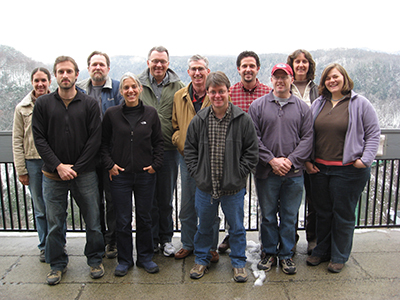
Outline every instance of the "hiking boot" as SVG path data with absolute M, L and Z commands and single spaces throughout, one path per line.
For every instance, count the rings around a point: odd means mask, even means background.
M 229 235 L 226 235 L 224 239 L 220 245 L 219 244 L 218 250 L 220 253 L 224 253 L 225 252 L 230 248 L 229 239 Z
M 91 278 L 96 279 L 98 279 L 104 276 L 105 273 L 103 264 L 101 262 L 101 264 L 95 267 L 90 266 L 90 274 Z
M 288 258 L 290 259 L 280 259 L 279 261 L 280 267 L 281 265 L 282 271 L 286 274 L 291 275 L 296 274 L 297 270 L 297 269 L 296 265 L 292 259 L 293 258 Z
M 129 268 L 133 267 L 129 265 L 119 264 L 118 264 L 115 270 L 114 275 L 117 276 L 121 277 L 125 276 L 128 272 Z
M 51 270 L 47 275 L 47 283 L 50 285 L 55 285 L 57 284 L 61 281 L 62 277 L 62 273 L 63 274 L 66 272 L 67 268 L 63 268 L 65 269 L 61 271 L 59 270 Z
M 329 259 L 325 259 L 321 257 L 315 256 L 311 256 L 313 255 L 309 256 L 308 256 L 306 260 L 307 265 L 312 266 L 317 266 L 321 263 L 328 260 Z
M 328 271 L 329 271 L 333 273 L 340 273 L 344 266 L 344 264 L 339 263 L 335 263 L 331 262 L 328 265 Z
M 308 255 L 311 255 L 313 250 L 316 246 L 317 245 L 316 240 L 311 240 L 313 241 L 309 241 L 308 244 L 307 251 Z
M 145 270 L 145 271 L 151 274 L 157 273 L 159 272 L 159 268 L 157 264 L 152 261 L 147 262 L 143 262 L 137 261 L 136 264 L 138 267 L 146 269 Z
M 212 256 L 210 260 L 211 263 L 217 263 L 219 260 L 219 255 L 217 251 L 211 251 L 210 249 L 210 252 Z
M 248 280 L 248 276 L 245 268 L 233 268 L 234 274 L 234 280 L 237 282 L 246 282 Z
M 257 265 L 257 268 L 260 270 L 264 270 L 267 272 L 271 270 L 272 266 L 276 266 L 277 264 L 277 260 L 275 256 L 269 255 L 263 252 L 262 254 L 262 258 L 261 259 Z
M 115 244 L 108 244 L 106 245 L 105 256 L 109 259 L 113 259 L 117 257 L 118 253 L 118 252 L 117 248 Z
M 45 258 L 45 250 L 43 249 L 44 250 L 40 250 L 39 259 L 39 261 L 44 263 L 46 261 Z
M 161 248 L 163 248 L 163 252 L 164 256 L 169 257 L 173 257 L 175 254 L 176 249 L 175 248 L 172 243 L 173 242 L 166 242 L 168 243 L 164 243 L 163 247 Z
M 194 279 L 198 279 L 204 276 L 205 273 L 208 273 L 208 266 L 197 264 L 195 264 L 190 271 L 190 278 Z
M 175 256 L 175 259 L 182 259 L 187 257 L 188 256 L 193 253 L 193 250 L 187 250 L 183 248 L 182 248 L 177 252 L 176 252 L 174 256 Z

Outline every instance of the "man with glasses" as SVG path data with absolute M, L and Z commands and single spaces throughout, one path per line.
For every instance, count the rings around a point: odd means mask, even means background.
M 257 266 L 261 270 L 270 271 L 273 266 L 277 265 L 277 256 L 284 274 L 295 274 L 297 270 L 296 265 L 292 259 L 295 242 L 295 233 L 298 210 L 301 203 L 303 188 L 303 177 L 304 163 L 311 153 L 313 136 L 311 111 L 305 102 L 292 95 L 290 90 L 293 79 L 293 71 L 289 65 L 281 63 L 273 67 L 271 77 L 273 88 L 272 92 L 256 100 L 250 105 L 249 112 L 255 126 L 259 142 L 259 162 L 255 173 L 257 194 L 262 213 L 261 238 L 263 247 L 261 259 Z M 279 224 L 277 217 L 279 213 Z
M 159 251 L 159 243 L 165 256 L 172 257 L 175 253 L 175 249 L 171 241 L 173 234 L 172 204 L 173 194 L 176 184 L 179 161 L 179 154 L 171 139 L 173 134 L 172 121 L 171 123 L 174 94 L 184 86 L 177 74 L 169 68 L 169 55 L 168 51 L 165 47 L 160 46 L 151 48 L 148 54 L 147 69 L 138 77 L 143 87 L 141 98 L 144 104 L 156 108 L 160 119 L 164 140 L 164 161 L 162 169 L 156 173 L 157 178 L 152 213 L 152 220 L 153 224 L 152 229 L 155 253 Z
M 234 281 L 239 282 L 247 282 L 248 276 L 245 268 L 246 260 L 245 250 L 246 246 L 246 231 L 243 224 L 244 216 L 244 195 L 246 191 L 247 176 L 255 167 L 258 161 L 258 142 L 254 126 L 248 114 L 244 113 L 241 109 L 229 102 L 229 92 L 230 82 L 226 75 L 220 71 L 209 74 L 206 83 L 206 89 L 211 105 L 199 111 L 188 127 L 184 150 L 185 160 L 189 173 L 196 180 L 195 206 L 198 219 L 198 226 L 194 241 L 195 264 L 190 271 L 190 278 L 199 279 L 207 272 L 210 261 L 212 257 L 210 252 L 213 242 L 213 226 L 220 202 L 226 219 L 229 225 L 230 243 L 231 247 L 230 258 L 234 273 Z
M 174 97 L 172 121 L 174 132 L 172 139 L 173 144 L 177 146 L 180 156 L 181 186 L 181 207 L 179 215 L 181 226 L 181 237 L 182 247 L 179 251 L 175 253 L 175 259 L 182 259 L 193 253 L 194 248 L 194 238 L 197 228 L 197 217 L 195 209 L 195 195 L 196 185 L 195 181 L 188 172 L 186 164 L 184 160 L 184 146 L 186 138 L 187 129 L 190 122 L 197 113 L 201 109 L 210 105 L 210 101 L 206 91 L 206 81 L 207 77 L 210 72 L 208 59 L 200 55 L 194 55 L 188 61 L 188 73 L 192 80 L 188 85 L 177 92 Z M 219 219 L 216 215 L 214 226 L 214 241 L 210 252 L 212 256 L 211 262 L 218 262 L 219 256 L 216 250 L 218 241 L 219 229 Z

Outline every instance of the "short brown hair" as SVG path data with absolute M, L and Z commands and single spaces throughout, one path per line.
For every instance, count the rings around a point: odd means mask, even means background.
M 211 85 L 212 87 L 216 86 L 225 85 L 229 91 L 230 86 L 230 82 L 228 77 L 223 72 L 219 71 L 215 72 L 211 72 L 207 77 L 206 84 L 206 88 L 207 92 L 209 88 Z
M 75 72 L 78 73 L 79 73 L 79 69 L 77 64 L 75 60 L 72 58 L 68 56 L 60 56 L 56 58 L 53 68 L 53 72 L 55 76 L 57 71 L 56 67 L 57 65 L 58 64 L 67 61 L 71 62 L 74 66 Z
M 342 95 L 346 95 L 346 94 L 350 93 L 354 86 L 354 84 L 352 80 L 349 76 L 346 70 L 342 66 L 337 63 L 332 63 L 327 66 L 322 73 L 320 83 L 318 88 L 319 90 L 319 94 L 324 96 L 327 98 L 331 98 L 331 93 L 326 87 L 325 82 L 329 72 L 334 68 L 338 70 L 342 75 L 344 79 L 342 91 L 341 90 Z
M 109 56 L 105 53 L 98 51 L 94 51 L 88 56 L 87 60 L 87 64 L 89 68 L 91 59 L 94 55 L 101 55 L 105 57 L 107 65 L 107 67 L 110 67 L 110 60 Z

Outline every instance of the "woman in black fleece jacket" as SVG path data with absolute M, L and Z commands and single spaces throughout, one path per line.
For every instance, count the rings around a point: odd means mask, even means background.
M 160 122 L 157 112 L 154 108 L 143 104 L 139 97 L 142 90 L 142 86 L 136 76 L 131 73 L 125 73 L 120 80 L 120 91 L 125 101 L 119 105 L 108 109 L 103 117 L 101 154 L 104 166 L 109 172 L 112 197 L 114 204 L 117 221 L 116 225 L 118 254 L 118 265 L 115 270 L 115 276 L 124 276 L 134 264 L 133 258 L 132 219 L 132 190 L 134 194 L 136 214 L 136 235 L 137 267 L 143 267 L 148 273 L 155 273 L 159 271 L 158 266 L 152 261 L 153 255 L 153 241 L 151 229 L 151 210 L 155 187 L 155 173 L 161 168 L 163 161 L 163 140 Z

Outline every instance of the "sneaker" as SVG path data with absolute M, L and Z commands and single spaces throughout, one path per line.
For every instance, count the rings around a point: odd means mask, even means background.
M 109 259 L 113 259 L 117 257 L 118 253 L 118 252 L 117 248 L 115 244 L 108 244 L 106 245 L 105 256 Z
M 175 251 L 176 251 L 174 246 L 173 246 L 172 242 L 166 242 L 168 243 L 164 243 L 163 248 L 163 252 L 164 256 L 169 257 L 171 257 L 175 255 Z
M 219 255 L 217 251 L 211 251 L 210 249 L 210 252 L 212 256 L 210 262 L 215 263 L 217 263 L 219 260 Z
M 133 267 L 129 265 L 119 264 L 118 264 L 115 270 L 114 275 L 117 276 L 121 277 L 125 276 L 128 272 L 129 268 Z
M 198 279 L 204 276 L 205 273 L 208 273 L 208 266 L 197 264 L 195 264 L 190 271 L 190 278 L 194 279 Z
M 276 266 L 277 264 L 277 260 L 275 256 L 269 255 L 263 252 L 262 254 L 262 258 L 261 259 L 257 265 L 257 268 L 260 270 L 264 270 L 267 272 L 271 270 L 272 266 Z
M 39 259 L 39 261 L 44 263 L 46 261 L 45 258 L 45 250 L 43 249 L 44 250 L 40 250 Z
M 328 271 L 329 271 L 333 273 L 340 273 L 344 266 L 344 264 L 339 263 L 335 263 L 331 262 L 328 265 Z
M 296 265 L 292 259 L 293 258 L 288 258 L 290 259 L 280 259 L 279 261 L 280 267 L 281 265 L 282 271 L 286 274 L 291 275 L 296 274 L 297 270 L 297 269 Z
M 187 250 L 183 248 L 182 248 L 177 252 L 176 252 L 174 256 L 175 256 L 175 259 L 182 259 L 187 257 L 188 256 L 193 253 L 193 250 Z
M 65 269 L 61 271 L 59 270 L 51 270 L 47 275 L 47 283 L 50 285 L 55 285 L 57 284 L 61 281 L 62 277 L 62 273 L 63 274 L 66 272 L 67 268 L 63 268 Z
M 143 262 L 137 261 L 136 264 L 138 267 L 146 269 L 145 270 L 145 271 L 151 274 L 157 273 L 159 272 L 159 268 L 157 264 L 152 261 L 147 262 Z
M 226 235 L 224 239 L 220 245 L 219 244 L 218 250 L 220 253 L 224 253 L 225 252 L 230 248 L 229 239 L 229 235 Z
M 105 273 L 103 264 L 101 262 L 101 264 L 95 267 L 90 266 L 90 274 L 91 278 L 96 279 L 98 279 L 104 276 Z
M 248 280 L 248 276 L 245 268 L 233 268 L 234 274 L 234 280 L 237 282 L 246 282 Z

